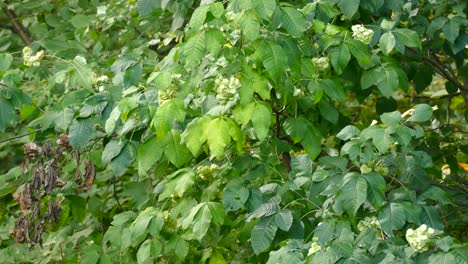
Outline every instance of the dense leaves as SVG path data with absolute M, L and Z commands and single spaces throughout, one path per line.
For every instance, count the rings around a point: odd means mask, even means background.
M 457 0 L 437 1 L 329 0 L 306 1 L 246 0 L 211 1 L 135 0 L 96 1 L 10 1 L 0 3 L 0 163 L 5 164 L 0 170 L 0 263 L 359 263 L 468 263 L 466 223 L 467 166 L 467 130 L 466 2 Z

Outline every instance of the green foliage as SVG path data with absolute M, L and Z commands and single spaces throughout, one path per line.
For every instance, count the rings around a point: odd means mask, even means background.
M 5 166 L 0 169 L 0 263 L 464 263 L 468 262 L 466 223 L 467 163 L 466 119 L 467 113 L 466 2 L 457 0 L 439 1 L 327 0 L 311 1 L 241 0 L 216 1 L 130 0 L 100 1 L 10 1 L 0 5 L 0 89 L 0 160 Z M 18 33 L 18 20 L 24 29 Z

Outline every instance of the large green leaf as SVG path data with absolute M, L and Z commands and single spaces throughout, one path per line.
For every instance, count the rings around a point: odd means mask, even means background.
M 104 148 L 102 155 L 102 163 L 104 164 L 108 164 L 115 157 L 120 154 L 121 150 L 122 150 L 126 143 L 126 141 L 121 139 L 115 138 L 108 142 Z
M 357 11 L 359 7 L 360 0 L 340 0 L 342 1 L 338 2 L 338 6 L 345 16 L 350 20 Z
M 69 129 L 69 139 L 71 146 L 75 148 L 79 147 L 80 148 L 84 148 L 88 143 L 94 136 L 95 130 L 94 126 L 90 119 L 79 119 L 73 121 Z
M 220 159 L 225 155 L 224 149 L 231 141 L 230 131 L 229 130 L 229 126 L 224 118 L 218 117 L 211 120 L 206 126 L 204 130 L 204 136 L 207 140 L 207 144 L 209 148 L 211 156 Z
M 228 212 L 231 211 L 236 211 L 244 207 L 244 205 L 247 200 L 249 196 L 249 192 L 246 188 L 235 185 L 228 185 L 223 191 L 222 202 L 223 206 Z
M 245 11 L 241 18 L 239 22 L 243 35 L 245 39 L 246 43 L 250 42 L 258 38 L 260 34 L 260 24 L 254 12 L 255 11 Z
M 274 80 L 279 80 L 285 73 L 285 69 L 287 61 L 286 53 L 281 46 L 272 42 L 268 41 L 263 41 L 259 48 L 260 58 L 262 61 L 265 68 L 270 76 Z
M 135 144 L 131 142 L 128 142 L 121 150 L 119 155 L 112 159 L 110 166 L 115 175 L 119 176 L 124 174 L 130 165 L 132 164 L 136 157 L 137 151 Z
M 408 121 L 419 122 L 424 122 L 430 120 L 430 119 L 432 116 L 432 108 L 430 105 L 426 104 L 419 104 L 414 107 L 414 111 L 410 118 L 409 117 Z
M 172 129 L 174 121 L 176 120 L 180 122 L 183 122 L 185 118 L 185 109 L 184 104 L 182 100 L 176 98 L 165 102 L 158 108 L 156 112 L 152 121 L 152 125 L 155 129 L 157 133 L 157 138 L 160 139 L 164 138 L 168 132 Z
M 4 132 L 7 127 L 9 127 L 12 122 L 15 115 L 15 109 L 11 102 L 5 99 L 0 95 L 0 132 Z
M 251 245 L 254 251 L 257 255 L 261 253 L 268 248 L 269 248 L 278 228 L 275 222 L 275 216 L 270 216 L 263 219 L 253 227 L 251 234 Z
M 194 221 L 192 224 L 192 228 L 194 237 L 198 240 L 199 240 L 200 242 L 207 232 L 210 226 L 213 217 L 207 203 L 205 203 L 198 211 L 195 217 L 194 216 Z
M 260 141 L 263 141 L 266 137 L 269 131 L 271 124 L 272 117 L 272 113 L 269 105 L 268 105 L 261 103 L 255 103 L 251 117 L 251 121 L 256 133 L 257 137 Z
M 370 173 L 368 174 L 362 174 L 363 178 L 367 181 L 368 186 L 367 190 L 367 194 L 369 202 L 376 208 L 379 209 L 381 208 L 385 201 L 385 195 L 386 183 L 384 179 L 381 175 L 374 173 Z
M 337 197 L 337 202 L 334 204 L 341 204 L 342 207 L 349 215 L 354 216 L 362 204 L 366 201 L 367 197 L 367 184 L 365 179 L 360 175 L 356 173 L 350 173 L 344 176 L 344 180 L 347 181 L 341 189 L 340 193 Z
M 277 227 L 284 231 L 289 231 L 293 222 L 293 216 L 290 210 L 284 209 L 275 214 L 275 223 Z
M 258 14 L 264 19 L 269 19 L 272 15 L 274 12 L 276 8 L 276 0 L 253 0 L 253 5 Z
M 193 67 L 199 64 L 201 60 L 205 54 L 206 46 L 206 42 L 205 31 L 200 31 L 195 35 L 190 38 L 186 43 L 183 49 L 183 54 L 185 58 L 186 64 L 189 67 Z
M 193 119 L 188 125 L 185 131 L 181 134 L 182 139 L 182 143 L 189 149 L 193 156 L 198 156 L 201 148 L 206 140 L 206 135 L 204 132 L 206 125 L 210 123 L 211 119 L 204 116 L 204 117 Z
M 282 7 L 281 10 L 281 26 L 290 34 L 294 37 L 298 37 L 302 36 L 302 35 L 306 29 L 305 26 L 306 22 L 301 12 L 300 13 L 297 9 L 290 7 Z
M 172 130 L 172 132 L 168 133 L 162 141 L 162 145 L 163 151 L 168 160 L 174 165 L 179 168 L 183 166 L 188 161 L 190 157 L 189 150 L 185 146 L 181 144 L 180 133 L 178 130 Z
M 141 17 L 145 17 L 149 15 L 156 9 L 161 7 L 161 1 L 159 0 L 138 0 L 137 4 L 139 16 Z
M 139 146 L 138 151 L 137 159 L 138 163 L 138 171 L 140 175 L 146 175 L 147 171 L 153 166 L 155 162 L 161 159 L 163 153 L 163 149 L 161 145 L 161 141 L 158 141 L 156 137 L 154 135 L 145 142 Z
M 285 120 L 283 127 L 287 133 L 295 143 L 300 142 L 301 144 L 312 159 L 314 159 L 320 154 L 321 150 L 321 136 L 319 131 L 306 119 L 302 117 L 294 118 L 291 117 Z
M 338 75 L 341 75 L 348 64 L 351 58 L 351 55 L 348 46 L 344 43 L 343 43 L 337 47 L 330 49 L 329 52 L 331 58 L 331 62 L 335 70 Z
M 417 48 L 421 48 L 421 41 L 417 32 L 409 29 L 403 28 L 398 28 L 400 29 L 395 29 L 394 32 L 398 40 L 402 42 L 405 46 Z
M 399 203 L 387 203 L 378 215 L 378 219 L 381 227 L 386 234 L 391 236 L 393 234 L 393 230 L 397 230 L 401 229 L 404 225 L 406 221 L 406 216 L 404 207 Z
M 356 59 L 358 61 L 359 65 L 365 69 L 369 67 L 370 65 L 370 54 L 368 48 L 369 47 L 360 41 L 352 39 L 348 39 L 346 43 L 351 53 Z
M 184 193 L 193 187 L 195 176 L 195 172 L 190 171 L 183 169 L 175 173 L 175 177 L 171 179 L 165 184 L 164 188 L 164 192 L 159 195 L 158 200 L 160 201 L 172 196 L 173 195 L 179 197 L 183 197 Z
M 199 29 L 204 23 L 206 19 L 207 14 L 210 8 L 210 5 L 202 5 L 195 9 L 195 10 L 192 15 L 188 24 L 188 27 L 196 29 Z
M 10 66 L 13 60 L 13 56 L 11 54 L 7 53 L 1 53 L 0 56 L 0 72 L 4 72 L 9 69 Z
M 380 37 L 379 44 L 381 49 L 384 54 L 388 55 L 393 49 L 395 47 L 396 41 L 395 37 L 392 32 L 387 32 L 381 35 L 383 36 Z
M 327 220 L 329 221 L 324 221 L 322 222 L 315 228 L 314 233 L 314 237 L 317 237 L 318 239 L 319 244 L 323 246 L 333 238 L 335 233 L 336 223 L 334 220 Z

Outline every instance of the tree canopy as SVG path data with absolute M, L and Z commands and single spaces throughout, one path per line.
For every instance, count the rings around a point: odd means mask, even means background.
M 256 0 L 107 0 L 0 0 L 0 163 L 0 263 L 427 263 L 467 263 L 468 126 L 467 3 L 461 0 L 316 0 L 298 1 Z

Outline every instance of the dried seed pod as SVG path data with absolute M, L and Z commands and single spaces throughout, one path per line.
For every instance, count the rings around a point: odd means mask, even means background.
M 60 134 L 57 140 L 57 143 L 61 148 L 66 149 L 70 149 L 72 148 L 69 142 L 68 135 L 61 133 L 63 134 Z
M 95 169 L 93 162 L 89 159 L 85 162 L 85 176 L 84 174 L 85 180 L 85 186 L 82 188 L 84 192 L 85 191 L 89 190 L 92 187 L 95 177 L 96 174 Z
M 42 148 L 35 143 L 33 142 L 29 143 L 28 143 L 24 145 L 23 146 L 23 151 L 27 158 L 31 159 L 37 156 L 42 152 Z

